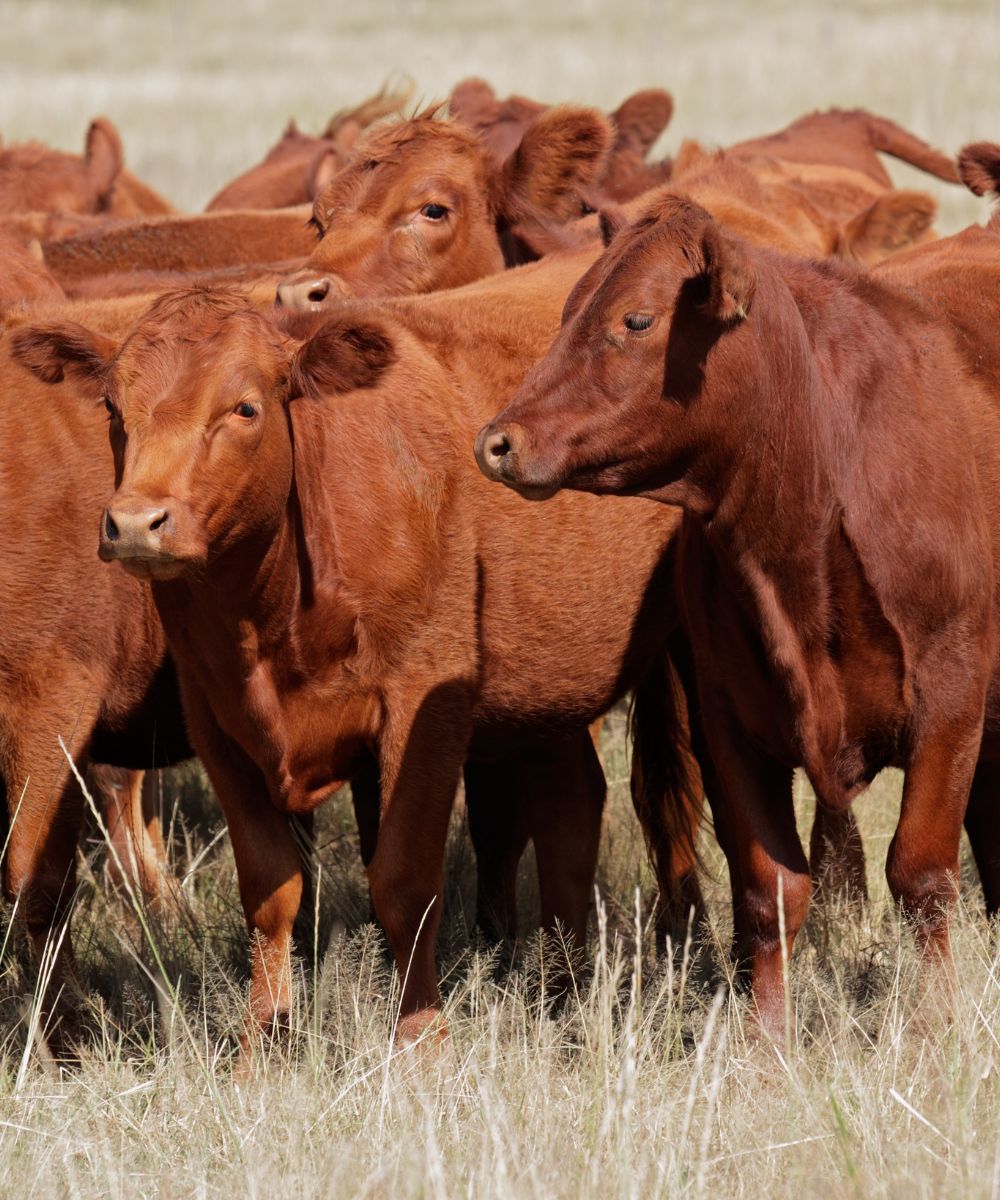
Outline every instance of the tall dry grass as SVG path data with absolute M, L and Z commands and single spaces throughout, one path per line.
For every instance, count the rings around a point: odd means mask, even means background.
M 530 936 L 508 964 L 479 946 L 472 931 L 473 870 L 459 812 L 450 842 L 440 960 L 452 1040 L 438 1061 L 417 1063 L 390 1044 L 398 990 L 368 908 L 349 804 L 329 804 L 320 823 L 315 969 L 303 964 L 291 1050 L 273 1048 L 254 1079 L 237 1083 L 230 1072 L 246 976 L 246 946 L 232 859 L 213 804 L 195 767 L 169 772 L 163 785 L 172 851 L 194 922 L 165 926 L 104 885 L 99 831 L 87 843 L 73 926 L 95 1040 L 79 1072 L 58 1074 L 33 1048 L 34 978 L 9 908 L 0 910 L 0 1197 L 420 1196 L 969 1197 L 1000 1195 L 1000 962 L 968 861 L 955 939 L 958 985 L 950 1024 L 921 993 L 913 946 L 898 922 L 880 871 L 898 807 L 898 778 L 886 775 L 858 805 L 869 856 L 871 905 L 860 915 L 835 906 L 813 912 L 789 969 L 791 1048 L 784 1054 L 754 1043 L 745 1003 L 727 990 L 728 888 L 717 848 L 704 838 L 713 939 L 656 961 L 646 920 L 651 882 L 628 801 L 621 717 L 611 721 L 603 746 L 611 784 L 590 961 L 569 998 L 554 1006 L 545 995 L 546 954 Z M 678 114 L 661 147 L 666 152 L 687 135 L 721 143 L 777 127 L 812 106 L 868 104 L 948 149 L 975 138 L 1000 138 L 1000 11 L 993 3 L 802 3 L 617 5 L 588 0 L 560 10 L 509 0 L 486 6 L 384 0 L 293 9 L 270 0 L 192 4 L 0 0 L 0 128 L 7 139 L 34 136 L 75 148 L 92 113 L 106 112 L 121 125 L 131 166 L 183 207 L 200 207 L 224 181 L 258 157 L 293 113 L 308 129 L 402 69 L 430 99 L 470 72 L 543 99 L 579 99 L 610 107 L 636 87 L 661 83 L 675 91 Z M 931 188 L 943 202 L 943 227 L 954 228 L 984 212 L 972 198 L 899 168 L 899 181 Z M 538 914 L 529 861 L 521 869 L 525 930 Z M 812 799 L 802 784 L 796 801 L 807 829 Z

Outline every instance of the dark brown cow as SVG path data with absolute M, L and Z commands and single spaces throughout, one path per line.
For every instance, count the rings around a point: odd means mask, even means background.
M 357 144 L 354 163 L 339 173 L 316 199 L 312 217 L 321 237 L 303 270 L 285 281 L 278 293 L 280 303 L 289 311 L 317 311 L 346 295 L 376 296 L 421 293 L 454 287 L 501 270 L 513 252 L 510 235 L 516 225 L 544 220 L 565 221 L 581 213 L 580 192 L 600 171 L 612 137 L 608 123 L 594 110 L 565 107 L 542 114 L 504 164 L 497 164 L 467 128 L 440 119 L 435 108 L 409 121 L 393 123 L 369 132 Z
M 365 128 L 388 116 L 400 114 L 412 94 L 412 86 L 395 91 L 385 88 L 359 106 L 334 114 L 319 138 L 301 134 L 294 121 L 290 122 L 282 137 L 259 164 L 249 169 L 224 187 L 206 206 L 206 211 L 242 209 L 272 209 L 310 203 L 334 174 L 346 164 L 356 141 Z
M 792 808 L 791 770 L 803 765 L 823 807 L 843 811 L 882 767 L 895 764 L 906 771 L 901 813 L 887 859 L 887 878 L 928 959 L 949 961 L 948 912 L 955 895 L 960 831 L 972 787 L 971 825 L 990 913 L 1000 909 L 1000 873 L 995 816 L 1000 726 L 998 563 L 1000 556 L 1000 237 L 977 227 L 949 241 L 954 265 L 949 271 L 942 243 L 909 251 L 879 270 L 884 282 L 846 266 L 787 259 L 731 238 L 693 203 L 671 196 L 617 238 L 568 300 L 561 335 L 506 409 L 479 436 L 476 455 L 485 474 L 537 499 L 566 488 L 644 496 L 684 508 L 678 573 L 685 626 L 693 643 L 699 704 L 713 768 L 707 789 L 733 881 L 736 938 L 764 1027 L 784 1032 L 783 961 L 809 906 L 810 883 Z
M 52 150 L 36 141 L 0 148 L 0 213 L 55 212 L 131 217 L 169 213 L 174 211 L 166 201 L 125 169 L 121 139 L 116 128 L 107 118 L 100 117 L 92 121 L 88 129 L 84 154 L 78 156 Z
M 485 778 L 515 780 L 562 824 L 576 806 L 576 837 L 548 845 L 535 834 L 538 853 L 551 855 L 558 886 L 571 896 L 594 869 L 603 781 L 586 725 L 646 673 L 662 642 L 658 608 L 669 600 L 667 559 L 676 518 L 664 510 L 567 496 L 549 511 L 533 510 L 484 488 L 465 449 L 478 422 L 549 340 L 578 262 L 393 306 L 392 313 L 356 303 L 306 341 L 289 338 L 232 296 L 189 291 L 160 300 L 120 346 L 77 327 L 25 328 L 16 335 L 19 358 L 42 375 L 69 370 L 83 392 L 108 398 L 120 485 L 106 515 L 101 553 L 151 581 L 179 667 L 189 728 L 227 814 L 253 946 L 251 1012 L 264 1026 L 281 1017 L 289 1005 L 288 939 L 302 888 L 301 867 L 286 815 L 309 810 L 374 757 L 381 781 L 381 818 L 368 872 L 374 903 L 404 979 L 399 1035 L 416 1036 L 439 1015 L 433 948 L 439 917 L 445 829 L 464 761 L 467 786 Z M 586 908 L 569 922 L 571 935 L 583 936 Z
M 608 117 L 615 131 L 613 144 L 602 174 L 587 191 L 587 200 L 593 203 L 612 201 L 624 202 L 666 182 L 671 176 L 672 164 L 669 158 L 653 163 L 646 162 L 646 156 L 671 120 L 674 108 L 672 95 L 661 89 L 645 89 L 628 98 Z M 515 151 L 530 125 L 551 106 L 514 94 L 505 100 L 498 100 L 492 87 L 483 80 L 472 77 L 457 85 L 449 100 L 449 111 L 458 122 L 473 130 L 497 161 L 502 161 Z

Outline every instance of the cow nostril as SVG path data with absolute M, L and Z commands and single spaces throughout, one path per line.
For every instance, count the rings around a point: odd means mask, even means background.
M 487 445 L 487 455 L 492 465 L 499 465 L 510 452 L 511 448 L 509 440 L 506 434 L 502 433 L 495 436 Z
M 149 527 L 150 531 L 157 531 L 168 522 L 169 515 L 168 510 L 162 510 L 156 514 L 150 522 Z
M 120 533 L 119 528 L 109 512 L 105 513 L 105 532 L 106 538 L 110 541 L 114 541 L 118 540 Z
M 326 299 L 330 290 L 330 281 L 325 279 L 312 284 L 309 289 L 307 297 L 310 303 L 320 303 Z

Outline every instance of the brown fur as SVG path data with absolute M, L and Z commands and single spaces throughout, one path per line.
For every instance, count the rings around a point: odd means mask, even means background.
M 80 156 L 54 151 L 36 142 L 0 147 L 0 214 L 60 211 L 83 214 L 103 214 L 128 217 L 168 213 L 172 210 L 165 200 L 125 170 L 121 140 L 116 127 L 106 118 L 100 117 L 93 120 L 87 131 L 84 154 Z
M 1000 907 L 994 780 L 1000 737 L 1000 238 L 978 226 L 942 243 L 905 251 L 869 277 L 849 267 L 784 258 L 723 235 L 705 210 L 677 198 L 618 236 L 571 296 L 562 333 L 503 413 L 480 434 L 478 456 L 486 474 L 539 497 L 562 487 L 645 496 L 684 508 L 678 575 L 684 624 L 691 641 L 716 830 L 731 867 L 737 954 L 748 967 L 761 1020 L 779 1036 L 784 1027 L 781 920 L 790 945 L 805 916 L 811 886 L 791 803 L 791 768 L 803 764 L 824 810 L 840 814 L 883 766 L 906 770 L 902 809 L 886 865 L 889 883 L 931 961 L 949 959 L 947 911 L 955 895 L 960 831 L 965 813 L 991 914 Z
M 673 116 L 673 98 L 663 89 L 645 89 L 628 98 L 609 117 L 616 134 L 604 169 L 587 193 L 588 202 L 595 208 L 606 201 L 623 202 L 667 181 L 671 175 L 671 159 L 649 164 L 645 158 Z M 449 100 L 449 110 L 455 119 L 475 132 L 496 160 L 503 161 L 513 153 L 531 124 L 547 111 L 548 106 L 515 94 L 502 101 L 498 100 L 491 86 L 481 79 L 470 78 L 455 86 Z
M 306 224 L 309 210 L 289 209 L 272 212 L 213 213 L 179 217 L 150 218 L 47 242 L 44 246 L 46 261 L 64 287 L 90 277 L 133 271 L 207 271 L 255 263 L 282 262 L 308 254 L 314 243 Z
M 39 244 L 34 242 L 35 252 L 12 235 L 0 229 L 0 310 L 14 304 L 29 303 L 39 300 L 57 300 L 63 298 L 63 291 L 46 266 Z
M 440 118 L 437 106 L 412 119 L 379 127 L 358 140 L 353 163 L 338 174 L 316 198 L 312 218 L 321 238 L 302 271 L 289 278 L 278 294 L 284 308 L 294 311 L 317 311 L 335 304 L 345 294 L 372 296 L 425 292 L 453 287 L 502 269 L 506 258 L 515 262 L 516 247 L 505 237 L 515 223 L 547 217 L 562 222 L 581 211 L 580 192 L 600 170 L 612 136 L 606 122 L 593 110 L 557 107 L 541 115 L 505 162 L 497 164 L 467 128 Z
M 272 209 L 312 203 L 317 193 L 335 172 L 345 165 L 360 134 L 371 125 L 389 116 L 401 113 L 412 92 L 412 86 L 393 91 L 385 86 L 381 91 L 358 106 L 335 114 L 320 137 L 310 137 L 301 133 L 292 121 L 280 140 L 268 153 L 262 162 L 249 169 L 225 186 L 206 206 L 206 211 L 254 209 Z
M 582 263 L 532 267 L 449 294 L 392 303 L 391 309 L 352 304 L 319 337 L 321 350 L 270 326 L 237 299 L 187 292 L 159 301 L 118 350 L 107 386 L 118 414 L 111 431 L 121 481 L 110 510 L 117 537 L 102 540 L 102 553 L 153 579 L 153 592 L 181 669 L 187 721 L 228 816 L 254 950 L 250 1005 L 254 1019 L 267 1025 L 289 1005 L 288 940 L 301 889 L 301 871 L 285 814 L 309 810 L 375 755 L 382 781 L 380 826 L 368 870 L 375 905 L 406 981 L 399 1034 L 411 1037 L 437 1018 L 433 936 L 439 920 L 443 838 L 463 760 L 468 788 L 507 772 L 534 789 L 538 813 L 556 833 L 578 811 L 574 839 L 534 831 L 538 853 L 552 859 L 547 912 L 592 872 L 603 787 L 586 724 L 640 677 L 660 650 L 659 605 L 668 602 L 666 561 L 675 521 L 667 512 L 568 496 L 549 512 L 496 498 L 480 483 L 465 449 L 478 422 L 542 350 L 556 328 L 561 301 Z M 18 343 L 37 371 L 45 343 L 59 359 L 63 337 L 25 328 Z M 143 504 L 169 507 L 154 557 L 142 531 Z M 206 420 L 217 430 L 208 458 L 200 432 Z M 586 905 L 568 923 L 576 938 L 582 934 Z M 100 393 L 107 368 L 97 370 L 90 394 Z M 257 407 L 250 418 L 239 407 L 247 398 Z
M 81 770 L 89 759 L 131 770 L 97 772 L 95 795 L 105 797 L 105 819 L 127 872 L 135 865 L 137 883 L 153 895 L 170 886 L 163 872 L 162 841 L 150 812 L 144 818 L 139 768 L 175 761 L 189 754 L 179 716 L 179 700 L 165 656 L 166 642 L 146 587 L 121 573 L 105 570 L 94 554 L 97 518 L 115 478 L 98 407 L 81 403 L 70 383 L 45 386 L 9 360 L 9 336 L 0 345 L 0 438 L 4 447 L 4 469 L 0 474 L 0 556 L 0 609 L 5 634 L 0 648 L 0 822 L 9 828 L 3 888 L 17 904 L 39 955 L 73 899 L 76 853 L 83 803 L 58 740 L 60 736 Z M 79 1015 L 74 1004 L 71 938 L 66 934 L 42 1011 L 58 1019 L 50 1040 L 55 1050 L 64 1051 Z M 72 309 L 92 327 L 114 328 L 117 315 L 92 306 Z M 60 1009 L 53 1010 L 54 997 L 65 986 Z M 67 306 L 56 309 L 65 321 Z

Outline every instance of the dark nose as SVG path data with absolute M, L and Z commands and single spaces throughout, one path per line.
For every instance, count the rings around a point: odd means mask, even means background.
M 123 502 L 105 510 L 101 527 L 100 554 L 103 559 L 153 558 L 162 554 L 162 544 L 171 527 L 169 510 L 165 506 Z
M 294 312 L 322 311 L 342 291 L 330 276 L 308 272 L 289 277 L 278 284 L 275 302 L 276 306 Z

